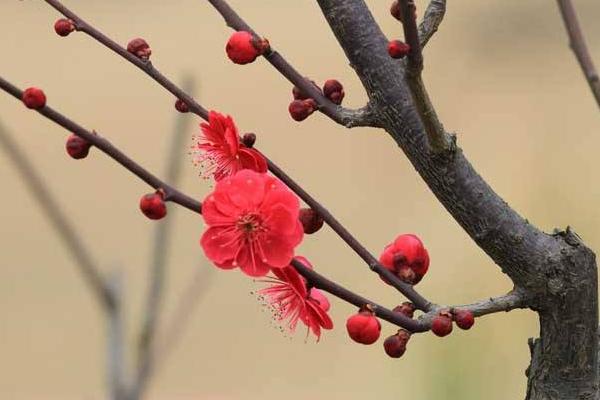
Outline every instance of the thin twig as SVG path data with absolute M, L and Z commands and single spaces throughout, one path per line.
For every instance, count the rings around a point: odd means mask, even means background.
M 419 34 L 419 40 L 421 48 L 424 48 L 431 38 L 437 31 L 444 17 L 446 10 L 446 0 L 431 0 L 425 12 L 423 19 L 418 28 Z
M 407 81 L 412 93 L 416 108 L 427 133 L 431 149 L 435 153 L 441 153 L 451 149 L 451 141 L 438 118 L 422 80 L 421 74 L 423 67 L 423 60 L 416 19 L 415 5 L 413 0 L 398 0 L 404 17 L 403 26 L 405 40 L 410 47 L 410 49 L 407 59 L 407 70 L 406 75 Z
M 115 300 L 108 289 L 106 281 L 101 271 L 90 252 L 84 244 L 76 229 L 63 211 L 29 158 L 27 154 L 4 128 L 0 125 L 0 144 L 22 177 L 23 181 L 59 236 L 62 240 L 67 250 L 73 258 L 76 266 L 96 297 L 104 311 L 109 313 L 115 308 Z M 4 82 L 0 77 L 0 83 Z
M 36 111 L 61 126 L 67 130 L 81 137 L 106 154 L 149 185 L 156 189 L 161 189 L 165 192 L 165 201 L 171 201 L 191 210 L 196 212 L 200 211 L 201 205 L 199 202 L 177 190 L 161 180 L 133 160 L 113 145 L 106 139 L 94 132 L 89 131 L 48 106 L 46 106 Z M 19 100 L 22 98 L 22 90 L 0 77 L 0 88 Z M 101 280 L 94 279 L 95 286 L 100 287 L 96 284 Z
M 107 366 L 108 384 L 111 394 L 111 399 L 116 400 L 125 400 L 126 389 L 125 346 L 125 340 L 123 314 L 123 277 L 121 271 L 116 271 L 113 275 L 109 277 L 107 287 L 114 299 L 114 306 L 113 310 L 107 318 Z
M 156 225 L 153 243 L 151 250 L 150 281 L 141 331 L 139 341 L 139 353 L 137 377 L 132 389 L 135 394 L 133 398 L 139 398 L 147 384 L 148 379 L 154 368 L 154 339 L 158 320 L 162 306 L 163 290 L 166 278 L 165 273 L 172 228 L 171 218 L 167 218 Z M 165 175 L 166 179 L 174 185 L 177 185 L 180 179 L 183 159 L 181 155 L 186 139 L 187 130 L 190 120 L 184 115 L 177 115 L 175 126 L 171 139 L 170 150 Z M 183 90 L 192 94 L 193 81 L 189 78 L 182 83 Z
M 508 312 L 515 309 L 522 308 L 526 308 L 529 306 L 525 291 L 518 289 L 513 289 L 512 291 L 504 295 L 496 297 L 491 297 L 475 303 L 455 306 L 437 306 L 428 313 L 420 317 L 419 321 L 426 325 L 430 325 L 431 321 L 437 314 L 441 310 L 467 310 L 472 312 L 475 317 L 479 317 L 490 314 L 501 312 Z
M 373 118 L 371 113 L 358 113 L 352 110 L 348 110 L 332 102 L 305 77 L 301 74 L 278 52 L 271 46 L 269 51 L 263 55 L 271 65 L 285 77 L 290 82 L 316 101 L 320 111 L 336 122 L 347 127 L 368 126 L 379 127 L 377 120 Z M 222 0 L 207 0 L 221 15 L 229 27 L 237 31 L 246 31 L 251 33 L 258 38 L 259 36 L 229 5 L 226 1 Z
M 381 275 L 410 300 L 420 309 L 425 311 L 429 309 L 430 303 L 420 295 L 409 285 L 403 282 L 380 264 L 377 259 L 362 246 L 354 236 L 315 199 L 272 161 L 268 160 L 269 170 L 283 182 L 313 209 L 321 214 L 325 222 L 364 260 L 371 269 Z M 44 0 L 65 16 L 72 20 L 79 29 L 94 38 L 99 42 L 140 68 L 157 82 L 187 104 L 191 111 L 202 118 L 207 119 L 207 110 L 188 94 L 163 75 L 148 62 L 141 61 L 135 56 L 81 18 L 56 0 Z M 292 82 L 315 98 L 317 103 L 320 97 L 323 102 L 330 102 L 312 84 L 293 69 L 280 55 L 270 61 L 295 77 L 297 81 Z M 228 24 L 234 28 L 254 32 L 224 1 L 216 0 L 209 0 L 223 16 Z
M 600 78 L 594 64 L 591 56 L 586 45 L 585 38 L 578 20 L 575 8 L 571 0 L 557 0 L 562 17 L 569 37 L 570 45 L 578 61 L 598 105 L 600 107 Z
M 76 123 L 49 107 L 46 106 L 36 112 L 42 115 L 87 140 L 98 147 L 125 168 L 153 187 L 167 188 L 169 195 L 172 201 L 197 213 L 201 214 L 201 204 L 178 190 L 166 184 L 136 163 L 119 150 L 100 137 L 86 130 Z M 418 325 L 412 320 L 407 320 L 398 314 L 377 305 L 373 302 L 338 285 L 312 270 L 306 268 L 300 263 L 292 262 L 293 266 L 315 286 L 321 288 L 339 298 L 359 307 L 366 304 L 374 304 L 380 311 L 380 317 L 392 323 L 413 331 L 425 331 L 425 327 Z M 22 91 L 2 78 L 0 78 L 0 88 L 17 98 L 21 99 Z M 387 278 L 397 278 L 389 271 L 385 269 L 381 274 Z M 423 309 L 429 309 L 432 305 L 428 301 Z

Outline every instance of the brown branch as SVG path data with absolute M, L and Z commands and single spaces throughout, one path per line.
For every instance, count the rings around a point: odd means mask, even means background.
M 600 78 L 594 64 L 591 56 L 586 45 L 585 38 L 578 20 L 575 8 L 571 0 L 557 0 L 561 14 L 563 20 L 569 37 L 570 46 L 576 57 L 598 105 L 600 107 Z
M 305 77 L 301 74 L 278 52 L 271 46 L 269 51 L 263 55 L 271 65 L 285 77 L 290 82 L 316 101 L 320 111 L 336 122 L 349 128 L 354 127 L 365 126 L 380 127 L 376 117 L 370 111 L 370 107 L 368 104 L 364 109 L 368 112 L 361 112 L 353 110 L 349 110 L 334 103 L 326 97 Z M 222 0 L 207 0 L 221 15 L 229 27 L 237 31 L 246 31 L 251 33 L 258 38 L 259 36 L 229 5 L 226 1 Z
M 419 40 L 421 48 L 424 48 L 431 38 L 437 31 L 444 17 L 446 10 L 446 0 L 431 0 L 427 8 L 423 19 L 418 28 L 419 36 Z
M 430 303 L 415 291 L 413 287 L 405 283 L 388 270 L 379 264 L 378 260 L 327 210 L 288 175 L 272 161 L 268 160 L 269 170 L 283 182 L 312 208 L 320 214 L 328 225 L 364 260 L 371 269 L 381 275 L 410 300 L 420 309 L 425 311 L 429 309 Z M 143 62 L 71 11 L 56 0 L 44 0 L 65 16 L 72 20 L 79 29 L 88 34 L 99 42 L 140 68 L 162 86 L 179 98 L 184 100 L 192 112 L 206 120 L 207 116 L 206 110 L 189 95 L 162 74 L 148 62 Z M 276 56 L 271 63 L 297 79 L 293 83 L 311 95 L 319 96 L 325 102 L 329 102 L 312 84 L 293 69 L 281 56 Z M 224 1 L 216 0 L 209 0 L 224 17 L 227 23 L 235 29 L 245 30 L 256 34 Z M 363 109 L 359 112 L 372 118 L 372 113 Z
M 168 185 L 153 175 L 112 145 L 105 139 L 88 131 L 48 106 L 46 106 L 36 111 L 42 115 L 75 134 L 87 140 L 100 149 L 128 170 L 150 185 L 155 188 L 161 188 L 166 192 L 165 200 L 170 200 L 197 213 L 201 213 L 201 204 L 174 188 Z M 339 298 L 359 307 L 366 304 L 377 304 L 332 282 L 323 276 L 313 271 L 309 272 L 302 272 L 303 265 L 292 261 L 292 265 L 308 278 L 313 285 L 329 292 Z M 423 331 L 427 329 L 416 322 L 377 305 L 380 310 L 380 317 L 392 323 L 410 330 Z M 0 78 L 0 88 L 17 98 L 21 99 L 22 91 L 2 78 Z M 382 276 L 398 279 L 385 268 L 382 272 Z M 427 302 L 427 308 L 431 307 L 431 303 Z
M 89 286 L 105 312 L 110 313 L 115 309 L 115 299 L 109 289 L 106 280 L 97 264 L 75 228 L 61 208 L 26 153 L 5 129 L 0 125 L 0 145 L 4 148 L 5 152 L 21 176 L 23 181 L 61 239 L 67 250 L 72 256 L 84 279 Z M 0 83 L 4 82 L 0 78 Z
M 515 289 L 510 292 L 502 296 L 488 298 L 478 302 L 470 304 L 453 306 L 443 306 L 439 305 L 419 318 L 419 321 L 426 325 L 430 325 L 431 321 L 437 314 L 441 310 L 467 310 L 472 312 L 475 317 L 479 317 L 500 312 L 508 312 L 517 309 L 529 307 L 528 299 L 526 294 L 523 290 Z
M 67 130 L 81 137 L 106 154 L 149 185 L 157 190 L 162 189 L 165 194 L 164 199 L 178 204 L 193 211 L 199 212 L 201 208 L 201 204 L 189 196 L 182 193 L 161 180 L 138 164 L 104 138 L 99 135 L 84 128 L 48 106 L 46 106 L 36 111 L 61 126 Z M 19 100 L 22 98 L 22 90 L 0 77 L 0 88 Z
M 403 26 L 405 40 L 410 47 L 410 49 L 407 59 L 407 67 L 406 76 L 408 84 L 411 90 L 414 102 L 428 137 L 431 148 L 434 153 L 441 153 L 450 150 L 452 146 L 451 140 L 445 131 L 439 119 L 430 99 L 422 79 L 421 73 L 423 69 L 423 60 L 416 19 L 416 7 L 413 0 L 398 0 L 404 17 Z

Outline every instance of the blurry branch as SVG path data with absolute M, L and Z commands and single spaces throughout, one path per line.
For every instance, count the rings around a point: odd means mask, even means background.
M 173 351 L 188 325 L 195 309 L 199 304 L 209 285 L 214 269 L 196 267 L 194 271 L 193 277 L 178 299 L 174 312 L 164 323 L 164 329 L 156 335 L 154 350 L 155 369 L 163 365 L 169 354 Z
M 154 339 L 158 320 L 162 306 L 162 301 L 166 277 L 165 272 L 171 239 L 172 218 L 166 218 L 158 223 L 155 228 L 153 244 L 151 251 L 150 279 L 142 328 L 140 333 L 137 377 L 132 390 L 138 394 L 133 398 L 139 398 L 154 367 Z M 190 120 L 186 114 L 176 115 L 176 121 L 171 141 L 165 176 L 167 181 L 176 186 L 181 178 L 182 161 L 186 159 L 182 154 L 181 150 L 185 148 L 186 135 Z M 182 89 L 192 97 L 194 84 L 193 79 L 189 77 L 183 80 Z
M 107 333 L 107 365 L 108 385 L 112 400 L 125 400 L 126 379 L 125 358 L 125 341 L 123 313 L 123 276 L 120 271 L 116 271 L 108 278 L 108 288 L 114 299 L 115 306 L 112 313 L 108 316 L 107 321 L 108 326 Z
M 427 8 L 423 19 L 418 28 L 419 40 L 421 48 L 424 48 L 431 38 L 437 31 L 444 17 L 446 10 L 446 0 L 431 0 Z
M 49 220 L 63 242 L 67 251 L 71 254 L 85 281 L 91 289 L 104 311 L 111 313 L 115 307 L 115 300 L 107 285 L 106 281 L 91 254 L 83 243 L 80 236 L 49 190 L 44 181 L 30 160 L 25 150 L 23 150 L 4 127 L 0 125 L 0 144 L 22 178 L 22 180 L 29 190 L 32 196 Z
M 416 20 L 416 7 L 413 0 L 399 0 L 399 4 L 404 18 L 402 23 L 404 32 L 405 41 L 410 47 L 407 59 L 407 69 L 406 76 L 408 85 L 412 93 L 416 109 L 419 115 L 426 132 L 431 149 L 435 153 L 441 153 L 451 149 L 451 141 L 445 132 L 431 101 L 422 79 L 421 75 L 423 68 L 423 59 L 419 35 Z
M 571 0 L 557 0 L 561 14 L 563 20 L 569 37 L 570 46 L 578 61 L 599 107 L 600 105 L 600 78 L 587 47 L 583 33 L 580 25 L 577 16 L 574 6 Z
M 516 288 L 510 292 L 501 296 L 488 298 L 475 303 L 455 306 L 438 306 L 428 313 L 423 315 L 419 319 L 422 323 L 429 324 L 433 318 L 437 315 L 440 310 L 454 309 L 457 310 L 467 310 L 472 312 L 475 317 L 479 317 L 490 314 L 501 312 L 508 312 L 515 309 L 530 307 L 529 306 L 528 298 L 526 292 Z
M 422 296 L 410 285 L 404 282 L 379 263 L 377 258 L 372 254 L 319 202 L 272 161 L 266 157 L 269 170 L 323 218 L 324 220 L 338 235 L 367 265 L 370 269 L 386 279 L 395 288 L 415 304 L 419 309 L 427 311 L 430 302 Z M 208 114 L 205 109 L 188 94 L 163 75 L 148 61 L 142 61 L 114 41 L 85 21 L 57 0 L 44 0 L 50 5 L 66 17 L 72 20 L 79 31 L 84 32 L 102 44 L 138 67 L 164 88 L 185 102 L 192 112 L 204 119 L 208 120 Z M 126 163 L 120 161 L 127 157 L 121 153 L 118 158 L 114 156 L 117 150 L 113 148 L 108 151 L 93 137 L 88 136 L 84 129 L 78 126 L 79 130 L 69 129 L 100 148 L 124 166 L 146 182 L 156 188 L 160 187 L 167 192 L 166 200 L 170 200 L 197 212 L 201 212 L 199 203 L 180 192 L 160 181 L 131 160 Z M 265 56 L 274 67 L 293 83 L 316 100 L 321 105 L 331 102 L 305 78 L 300 75 L 290 64 L 277 53 L 273 51 Z M 208 0 L 223 17 L 228 25 L 237 30 L 245 30 L 256 34 L 224 0 Z M 371 114 L 364 109 L 354 112 L 371 120 Z M 9 91 L 13 96 L 20 91 L 13 87 Z M 51 119 L 53 118 L 45 114 L 47 107 L 39 111 Z M 2 87 L 2 82 L 0 77 L 0 87 Z M 60 124 L 68 129 L 66 125 Z

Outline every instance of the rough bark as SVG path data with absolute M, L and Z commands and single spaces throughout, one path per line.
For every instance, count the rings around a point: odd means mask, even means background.
M 544 233 L 524 219 L 490 188 L 465 157 L 461 149 L 455 145 L 448 151 L 438 155 L 431 151 L 425 130 L 414 105 L 412 95 L 406 82 L 404 64 L 389 57 L 386 50 L 387 41 L 363 0 L 317 0 L 323 13 L 370 97 L 370 104 L 386 130 L 401 148 L 440 202 L 473 239 L 513 281 L 516 287 L 527 292 L 530 301 L 529 306 L 540 315 L 540 338 L 533 347 L 532 363 L 528 375 L 529 379 L 527 399 L 593 399 L 598 397 L 597 378 L 597 329 L 598 323 L 597 300 L 597 274 L 594 254 L 570 231 L 553 234 Z

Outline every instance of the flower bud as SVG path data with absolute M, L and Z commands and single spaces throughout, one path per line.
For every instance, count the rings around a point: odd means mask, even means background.
M 313 113 L 316 107 L 316 102 L 312 99 L 308 99 L 304 100 L 295 100 L 290 103 L 288 110 L 291 116 L 294 120 L 299 122 L 304 120 Z
M 381 327 L 380 322 L 368 308 L 365 308 L 356 314 L 348 318 L 346 324 L 347 331 L 351 339 L 358 343 L 367 345 L 375 343 L 380 335 Z
M 56 21 L 54 25 L 55 32 L 60 36 L 65 37 L 75 30 L 75 26 L 72 20 L 64 18 L 61 18 Z
M 255 39 L 251 33 L 246 31 L 237 31 L 232 34 L 227 42 L 225 50 L 230 60 L 237 64 L 244 65 L 252 62 L 260 55 L 269 49 L 268 41 L 259 39 Z
M 406 301 L 408 302 L 404 302 L 400 305 L 396 306 L 393 310 L 395 312 L 400 313 L 408 317 L 409 318 L 413 318 L 416 308 L 413 303 Z
M 334 79 L 330 79 L 325 82 L 323 88 L 323 92 L 326 97 L 336 104 L 341 104 L 345 94 L 343 86 L 340 82 Z
M 431 331 L 436 335 L 440 337 L 446 336 L 452 332 L 452 321 L 451 317 L 443 313 L 439 313 L 441 314 L 433 318 L 431 326 Z
M 148 60 L 152 52 L 147 42 L 142 38 L 135 38 L 130 41 L 127 46 L 127 51 L 133 54 L 137 57 L 143 60 Z
M 156 220 L 161 219 L 166 216 L 167 212 L 166 206 L 161 192 L 159 191 L 153 193 L 145 194 L 140 200 L 139 206 L 144 215 L 150 219 Z
M 302 223 L 305 234 L 312 234 L 320 230 L 324 223 L 323 219 L 317 212 L 310 208 L 304 208 L 300 210 L 299 217 L 301 223 Z
M 74 159 L 81 159 L 85 158 L 89 154 L 89 150 L 92 145 L 88 141 L 81 137 L 74 134 L 72 134 L 67 139 L 65 147 L 68 154 Z
M 397 40 L 393 40 L 388 43 L 388 53 L 391 57 L 396 59 L 400 59 L 404 57 L 408 54 L 410 50 L 410 46 L 402 41 Z
M 405 352 L 407 343 L 411 336 L 409 332 L 403 329 L 400 329 L 397 334 L 393 335 L 389 337 L 385 340 L 383 345 L 385 351 L 387 355 L 393 358 L 400 358 Z
M 22 95 L 22 100 L 26 107 L 32 109 L 39 109 L 43 108 L 46 104 L 46 97 L 44 93 L 41 89 L 35 87 L 32 87 L 25 89 Z
M 177 99 L 175 103 L 175 108 L 178 112 L 182 113 L 186 113 L 189 112 L 189 108 L 187 104 L 182 100 L 181 99 Z
M 462 310 L 458 309 L 453 311 L 453 317 L 455 322 L 458 327 L 464 330 L 470 329 L 474 324 L 474 316 L 472 312 L 468 310 Z
M 252 148 L 254 145 L 256 141 L 256 135 L 253 133 L 245 133 L 242 138 L 242 143 L 248 148 Z

